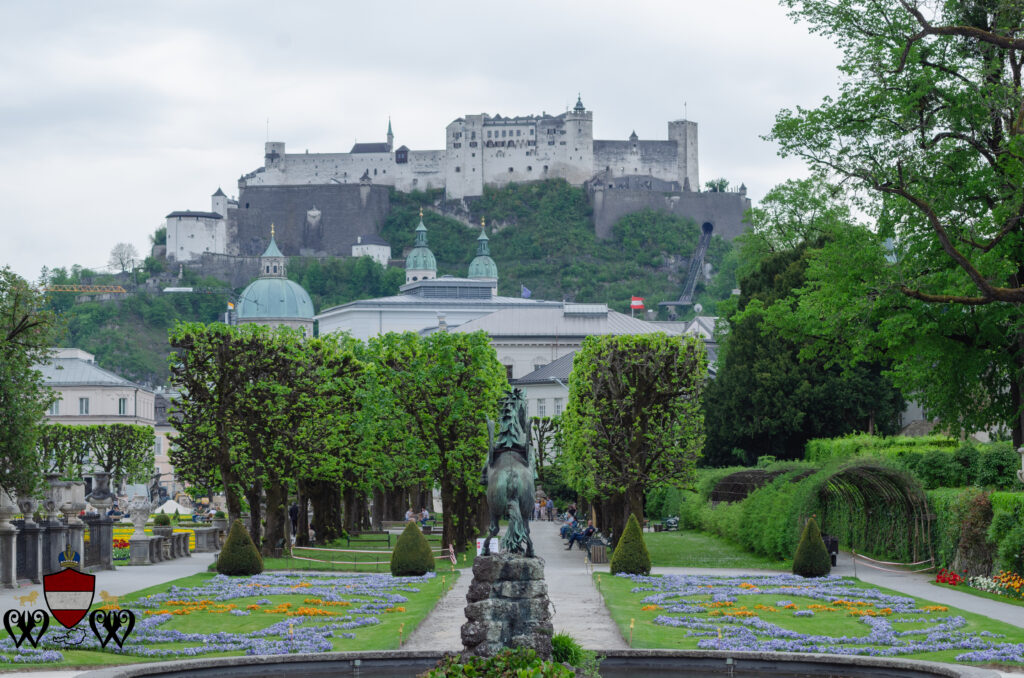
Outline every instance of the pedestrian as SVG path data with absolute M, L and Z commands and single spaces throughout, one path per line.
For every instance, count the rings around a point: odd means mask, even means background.
M 297 531 L 299 512 L 299 507 L 297 503 L 293 502 L 288 511 L 292 527 L 292 534 L 294 535 Z
M 534 504 L 533 519 L 538 521 L 540 518 L 541 504 L 541 500 L 537 499 Z

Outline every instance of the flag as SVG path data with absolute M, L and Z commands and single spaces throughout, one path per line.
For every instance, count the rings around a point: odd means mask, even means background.
M 644 302 L 643 304 L 644 299 L 640 297 L 632 296 L 631 299 L 630 308 L 635 310 L 636 309 L 644 309 Z
M 521 297 L 524 298 L 530 298 L 532 294 L 531 290 L 527 288 L 523 285 L 521 283 Z

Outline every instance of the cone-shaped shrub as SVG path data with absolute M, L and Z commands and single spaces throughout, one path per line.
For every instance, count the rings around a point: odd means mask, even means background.
M 435 569 L 433 556 L 431 548 L 419 525 L 410 521 L 398 539 L 390 561 L 390 568 L 392 576 L 419 576 Z
M 808 520 L 804 529 L 793 560 L 793 573 L 805 577 L 816 577 L 828 575 L 831 569 L 830 556 L 821 536 L 819 529 L 813 517 Z
M 651 560 L 638 522 L 635 516 L 631 514 L 611 558 L 610 571 L 612 575 L 620 573 L 650 575 L 651 567 Z
M 246 576 L 260 574 L 263 570 L 263 561 L 259 552 L 241 521 L 236 519 L 232 526 L 225 542 L 217 559 L 216 568 L 218 573 L 231 576 Z
M 158 513 L 154 518 L 154 525 L 159 526 L 168 526 L 172 523 L 169 515 L 165 513 Z

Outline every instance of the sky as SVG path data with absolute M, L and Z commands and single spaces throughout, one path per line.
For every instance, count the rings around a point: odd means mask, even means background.
M 763 140 L 779 109 L 814 105 L 837 88 L 839 52 L 830 42 L 788 19 L 785 10 L 770 0 L 567 2 L 407 2 L 146 0 L 87 2 L 0 3 L 0 197 L 6 216 L 0 227 L 0 264 L 35 282 L 43 266 L 103 269 L 115 244 L 126 241 L 148 255 L 151 236 L 171 210 L 210 210 L 210 196 L 218 187 L 235 197 L 238 177 L 262 165 L 265 140 L 286 141 L 288 152 L 346 152 L 354 141 L 383 141 L 390 116 L 396 141 L 415 150 L 444 148 L 445 125 L 468 113 L 519 115 L 562 112 L 579 97 L 594 116 L 595 139 L 626 139 L 634 129 L 641 139 L 666 139 L 668 120 L 685 117 L 699 124 L 700 180 L 722 177 L 745 185 L 755 202 L 776 183 L 807 174 L 800 160 L 778 158 L 774 144 Z

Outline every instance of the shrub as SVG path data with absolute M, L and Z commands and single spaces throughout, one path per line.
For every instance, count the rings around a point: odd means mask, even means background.
M 1018 525 L 1007 533 L 999 544 L 997 556 L 998 569 L 1012 572 L 1024 577 L 1024 525 Z
M 518 678 L 573 678 L 576 674 L 574 670 L 553 661 L 544 661 L 539 658 L 534 650 L 525 648 L 508 648 L 491 657 L 473 657 L 464 662 L 456 655 L 446 655 L 436 667 L 421 675 L 424 678 L 451 678 L 493 676 L 514 676 Z
M 828 575 L 831 569 L 830 557 L 815 520 L 812 516 L 806 524 L 793 560 L 793 573 L 805 577 L 816 577 Z
M 217 510 L 214 515 L 214 517 L 218 519 L 222 519 L 226 518 L 226 514 L 222 511 L 221 510 Z
M 165 513 L 157 513 L 154 519 L 154 524 L 157 526 L 168 526 L 172 523 L 169 515 Z
M 181 519 L 181 517 L 180 513 L 178 509 L 175 509 L 175 511 L 173 515 L 173 522 L 175 523 L 179 523 Z
M 263 560 L 248 532 L 241 521 L 236 519 L 231 528 L 227 538 L 216 561 L 216 569 L 218 573 L 230 576 L 248 576 L 258 574 L 263 571 Z
M 651 570 L 651 561 L 638 521 L 632 513 L 611 557 L 610 570 L 612 576 L 619 573 L 648 575 Z
M 418 523 L 410 522 L 406 526 L 396 543 L 390 562 L 390 568 L 392 576 L 420 576 L 434 569 L 434 562 L 432 550 Z
M 978 464 L 976 482 L 979 486 L 1011 490 L 1019 488 L 1014 470 L 1020 466 L 1020 457 L 1009 442 L 998 442 L 983 447 Z
M 990 543 L 996 544 L 1000 544 L 1009 532 L 1013 530 L 1017 523 L 1015 516 L 1010 512 L 1002 508 L 994 510 L 991 522 L 988 527 L 987 532 L 987 538 Z
M 678 507 L 678 514 L 680 521 L 679 529 L 699 529 L 701 509 L 704 503 L 698 494 L 688 492 L 683 497 Z
M 563 632 L 552 636 L 552 661 L 559 663 L 564 663 L 575 667 L 580 665 L 584 658 L 584 651 L 578 642 L 569 634 Z

